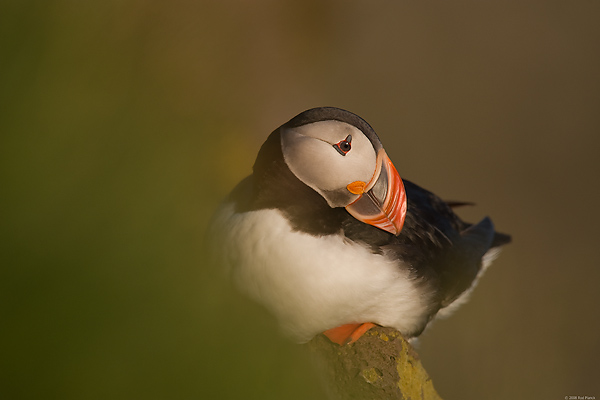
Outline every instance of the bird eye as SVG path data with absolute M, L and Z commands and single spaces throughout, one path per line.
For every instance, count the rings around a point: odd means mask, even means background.
M 333 145 L 334 148 L 343 156 L 344 156 L 351 150 L 351 146 L 352 136 L 348 135 L 345 139 Z

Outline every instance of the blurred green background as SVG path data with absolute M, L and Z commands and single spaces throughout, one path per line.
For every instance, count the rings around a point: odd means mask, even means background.
M 3 1 L 0 6 L 1 320 L 0 399 L 283 399 L 324 398 L 305 349 L 278 337 L 274 323 L 257 307 L 236 296 L 207 269 L 202 238 L 214 207 L 250 170 L 259 147 L 272 130 L 306 108 L 325 105 L 341 106 L 362 116 L 374 126 L 401 175 L 449 199 L 473 201 L 478 206 L 461 210 L 462 217 L 473 222 L 490 214 L 499 230 L 513 234 L 513 242 L 488 272 L 468 304 L 449 319 L 434 324 L 421 340 L 419 351 L 439 393 L 446 399 L 562 399 L 569 395 L 600 396 L 599 218 L 600 126 L 600 3 L 593 1 L 301 1 L 65 1 Z

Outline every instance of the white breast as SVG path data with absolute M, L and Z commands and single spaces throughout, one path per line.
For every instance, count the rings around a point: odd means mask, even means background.
M 410 276 L 408 270 L 386 256 L 372 254 L 367 248 L 344 239 L 342 235 L 314 236 L 293 230 L 285 217 L 277 210 L 262 210 L 243 213 L 235 213 L 232 205 L 226 205 L 221 208 L 215 221 L 215 250 L 222 264 L 227 268 L 238 287 L 253 299 L 268 308 L 279 320 L 284 331 L 300 342 L 307 341 L 320 332 L 348 323 L 372 322 L 393 327 L 402 332 L 411 332 L 417 329 L 427 311 L 428 297 Z

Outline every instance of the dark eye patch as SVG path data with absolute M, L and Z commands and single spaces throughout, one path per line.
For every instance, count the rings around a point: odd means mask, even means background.
M 344 156 L 351 150 L 351 146 L 352 136 L 348 135 L 345 139 L 333 145 L 334 148 L 343 156 Z

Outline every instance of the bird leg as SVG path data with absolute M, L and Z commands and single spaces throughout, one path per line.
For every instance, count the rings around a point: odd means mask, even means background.
M 325 331 L 324 334 L 326 336 L 333 342 L 339 344 L 340 346 L 353 343 L 361 337 L 365 333 L 370 329 L 376 325 L 372 323 L 354 323 L 352 324 L 347 324 Z

